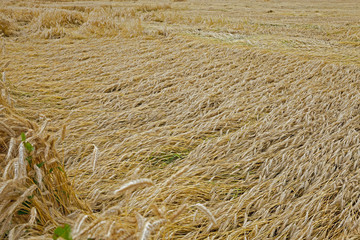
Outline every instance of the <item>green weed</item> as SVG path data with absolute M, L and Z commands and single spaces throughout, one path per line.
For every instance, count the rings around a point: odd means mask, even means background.
M 71 228 L 70 225 L 66 224 L 62 227 L 58 227 L 54 230 L 53 239 L 55 240 L 61 238 L 65 240 L 72 240 L 71 232 Z
M 149 160 L 152 164 L 153 165 L 158 165 L 165 166 L 178 160 L 184 159 L 188 154 L 189 153 L 179 153 L 169 152 L 167 153 L 163 153 L 156 155 L 150 157 Z
M 31 167 L 32 165 L 32 158 L 31 154 L 34 150 L 34 148 L 31 143 L 27 142 L 26 139 L 25 133 L 21 133 L 21 139 L 23 143 L 27 153 L 26 161 L 28 162 Z

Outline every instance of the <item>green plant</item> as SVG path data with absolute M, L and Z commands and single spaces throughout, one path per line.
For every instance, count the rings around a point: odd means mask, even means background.
M 53 239 L 55 240 L 59 238 L 61 238 L 67 240 L 72 240 L 71 232 L 71 228 L 70 225 L 66 224 L 62 227 L 58 227 L 54 230 Z
M 157 165 L 159 164 L 163 166 L 165 166 L 177 160 L 179 160 L 184 159 L 187 155 L 187 153 L 178 153 L 170 152 L 168 153 L 162 153 L 158 155 L 154 155 L 149 158 L 149 159 L 153 165 Z
M 30 143 L 26 141 L 26 137 L 25 133 L 22 132 L 21 135 L 21 139 L 23 143 L 27 153 L 27 155 L 26 159 L 31 167 L 32 163 L 32 159 L 31 152 L 35 151 L 34 150 L 34 148 L 31 143 Z M 38 167 L 40 167 L 43 165 L 40 163 Z

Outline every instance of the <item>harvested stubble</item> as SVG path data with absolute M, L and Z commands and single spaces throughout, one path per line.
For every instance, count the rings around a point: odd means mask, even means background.
M 41 109 L 58 126 L 65 124 L 68 135 L 57 147 L 60 152 L 64 150 L 66 172 L 74 182 L 75 195 L 68 184 L 66 189 L 73 198 L 63 211 L 55 212 L 34 206 L 26 217 L 12 212 L 16 221 L 8 229 L 18 226 L 9 233 L 25 236 L 48 236 L 57 224 L 69 223 L 72 227 L 74 239 L 98 238 L 113 239 L 329 239 L 356 239 L 360 237 L 359 214 L 360 123 L 360 70 L 358 65 L 334 64 L 317 59 L 310 60 L 294 55 L 277 53 L 194 38 L 182 32 L 151 40 L 118 38 L 94 38 L 76 41 L 67 39 L 58 42 L 57 51 L 49 51 L 48 46 L 41 41 L 33 43 L 9 43 L 6 58 L 16 61 L 23 71 L 18 73 L 10 64 L 7 73 L 10 82 L 23 81 L 11 90 L 22 115 L 36 120 L 32 109 Z M 20 132 L 27 132 L 29 140 L 35 147 L 39 164 L 50 153 L 59 162 L 52 139 L 63 138 L 55 134 L 51 134 L 34 124 L 21 118 L 6 104 L 5 97 L 2 101 L 4 113 L 1 117 L 3 142 L 1 164 L 5 166 L 6 155 L 10 150 L 14 163 L 19 157 L 14 149 L 20 144 Z M 25 182 L 13 203 L 18 203 L 31 192 L 42 195 L 36 184 Z M 48 222 L 30 225 L 41 210 L 49 218 Z M 90 206 L 92 214 L 81 201 L 75 201 L 76 195 Z M 54 198 L 48 198 L 43 204 L 58 204 Z M 59 180 L 66 182 L 64 173 L 58 170 Z M 57 186 L 58 181 L 49 186 L 43 179 L 45 187 Z M 13 178 L 10 167 L 7 179 Z M 2 207 L 0 214 L 7 214 Z

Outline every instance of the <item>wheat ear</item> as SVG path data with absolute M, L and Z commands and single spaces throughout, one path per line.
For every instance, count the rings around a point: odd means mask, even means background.
M 147 178 L 142 178 L 144 179 L 140 179 L 134 180 L 124 184 L 118 189 L 114 191 L 114 194 L 117 194 L 130 189 L 134 189 L 143 186 L 151 186 L 155 184 L 151 180 Z
M 209 219 L 213 224 L 215 227 L 217 224 L 217 222 L 215 218 L 211 212 L 203 205 L 199 203 L 198 203 L 194 205 L 197 209 L 203 212 Z

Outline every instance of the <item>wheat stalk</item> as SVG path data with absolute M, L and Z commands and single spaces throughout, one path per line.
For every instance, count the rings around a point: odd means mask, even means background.
M 141 233 L 140 240 L 145 240 L 149 239 L 149 238 L 151 234 L 152 228 L 152 224 L 148 221 L 146 222 L 145 223 L 143 229 Z
M 145 179 L 140 179 L 134 180 L 124 184 L 118 189 L 114 191 L 114 194 L 118 194 L 127 190 L 132 189 L 133 189 L 144 186 L 151 186 L 155 184 L 150 179 L 144 178 Z
M 214 226 L 218 225 L 217 224 L 217 222 L 215 218 L 211 212 L 203 205 L 200 203 L 196 203 L 198 204 L 193 205 L 207 216 Z

